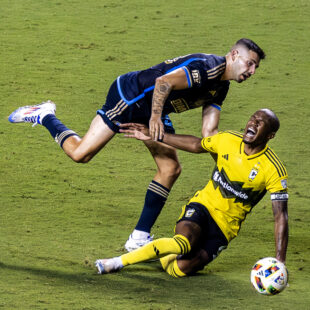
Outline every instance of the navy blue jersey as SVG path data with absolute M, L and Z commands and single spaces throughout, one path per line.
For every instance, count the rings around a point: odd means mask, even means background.
M 227 94 L 229 87 L 229 81 L 220 81 L 226 67 L 226 59 L 223 57 L 200 53 L 202 54 L 192 54 L 171 59 L 145 70 L 132 72 L 119 76 L 117 80 L 117 85 L 120 96 L 125 103 L 130 106 L 134 104 L 138 106 L 144 105 L 144 112 L 147 108 L 147 114 L 151 113 L 152 98 L 155 85 L 156 78 L 171 72 L 181 67 L 186 73 L 189 88 L 182 90 L 173 90 L 169 95 L 164 105 L 163 111 L 163 115 L 173 112 L 179 113 L 191 109 L 199 107 L 203 105 L 213 104 L 217 107 L 221 106 Z

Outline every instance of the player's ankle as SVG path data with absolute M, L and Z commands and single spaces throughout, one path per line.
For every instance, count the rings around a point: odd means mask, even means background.
M 135 229 L 134 230 L 131 235 L 133 239 L 147 239 L 150 235 L 150 233 L 148 232 L 143 231 Z

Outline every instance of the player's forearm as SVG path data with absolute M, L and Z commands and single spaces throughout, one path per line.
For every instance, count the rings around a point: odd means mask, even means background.
M 152 114 L 151 118 L 161 118 L 164 105 L 164 104 L 172 89 L 172 85 L 163 77 L 159 77 L 161 78 L 157 78 L 153 94 L 152 107 Z
M 276 252 L 276 258 L 283 262 L 285 262 L 286 258 L 286 253 L 288 242 L 288 224 L 286 220 L 284 219 L 277 223 L 276 223 L 275 228 L 275 232 Z
M 275 214 L 275 225 L 274 229 L 275 239 L 276 254 L 276 258 L 283 262 L 285 262 L 286 258 L 286 254 L 288 242 L 288 222 L 287 207 L 285 207 L 282 211 Z
M 202 137 L 206 137 L 215 135 L 218 131 L 218 127 L 220 116 L 220 110 L 219 110 L 212 106 L 206 106 L 203 108 L 202 115 Z
M 201 143 L 201 139 L 197 137 L 188 135 L 166 134 L 168 133 L 166 133 L 163 138 L 162 142 L 169 145 L 181 150 L 193 153 L 198 153 L 207 152 L 206 150 L 202 148 Z

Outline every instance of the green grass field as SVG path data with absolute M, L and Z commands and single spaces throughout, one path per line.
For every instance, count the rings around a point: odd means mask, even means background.
M 309 188 L 309 153 L 308 122 L 310 118 L 309 101 L 309 0 L 260 1 L 214 1 L 152 1 L 78 0 L 1 0 L 0 19 L 0 244 L 0 309 L 271 309 L 310 309 L 309 289 L 310 285 Z M 117 274 L 98 276 L 92 266 L 95 259 L 123 254 L 123 246 L 141 211 L 146 189 L 155 172 L 155 165 L 142 143 L 118 136 L 88 165 L 77 165 L 67 158 L 45 129 L 24 124 L 12 125 L 7 120 L 8 115 L 19 106 L 51 99 L 57 103 L 57 114 L 62 121 L 81 135 L 85 133 L 98 108 L 103 104 L 110 84 L 118 75 L 130 71 L 143 69 L 169 58 L 196 52 L 214 53 L 223 56 L 235 41 L 242 37 L 250 37 L 265 49 L 267 56 L 254 77 L 242 85 L 233 84 L 223 107 L 220 128 L 241 130 L 252 112 L 268 106 L 277 113 L 281 122 L 281 128 L 275 140 L 270 144 L 288 168 L 290 192 L 289 211 L 290 235 L 287 264 L 290 274 L 290 287 L 279 295 L 272 297 L 261 296 L 252 289 L 249 280 L 251 266 L 259 257 L 274 256 L 273 219 L 269 195 L 255 208 L 244 223 L 239 236 L 222 255 L 196 277 L 180 279 L 171 278 L 161 270 L 158 261 L 129 267 Z M 208 155 L 196 155 L 179 152 L 183 172 L 173 189 L 166 205 L 153 230 L 156 237 L 171 236 L 181 207 L 196 191 L 205 185 L 214 166 Z M 177 132 L 200 135 L 201 110 L 196 110 L 171 116 Z

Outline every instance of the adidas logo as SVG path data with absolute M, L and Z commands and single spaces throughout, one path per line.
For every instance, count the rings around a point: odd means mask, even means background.
M 158 256 L 160 252 L 159 251 L 153 244 L 154 253 L 155 252 L 157 256 Z

